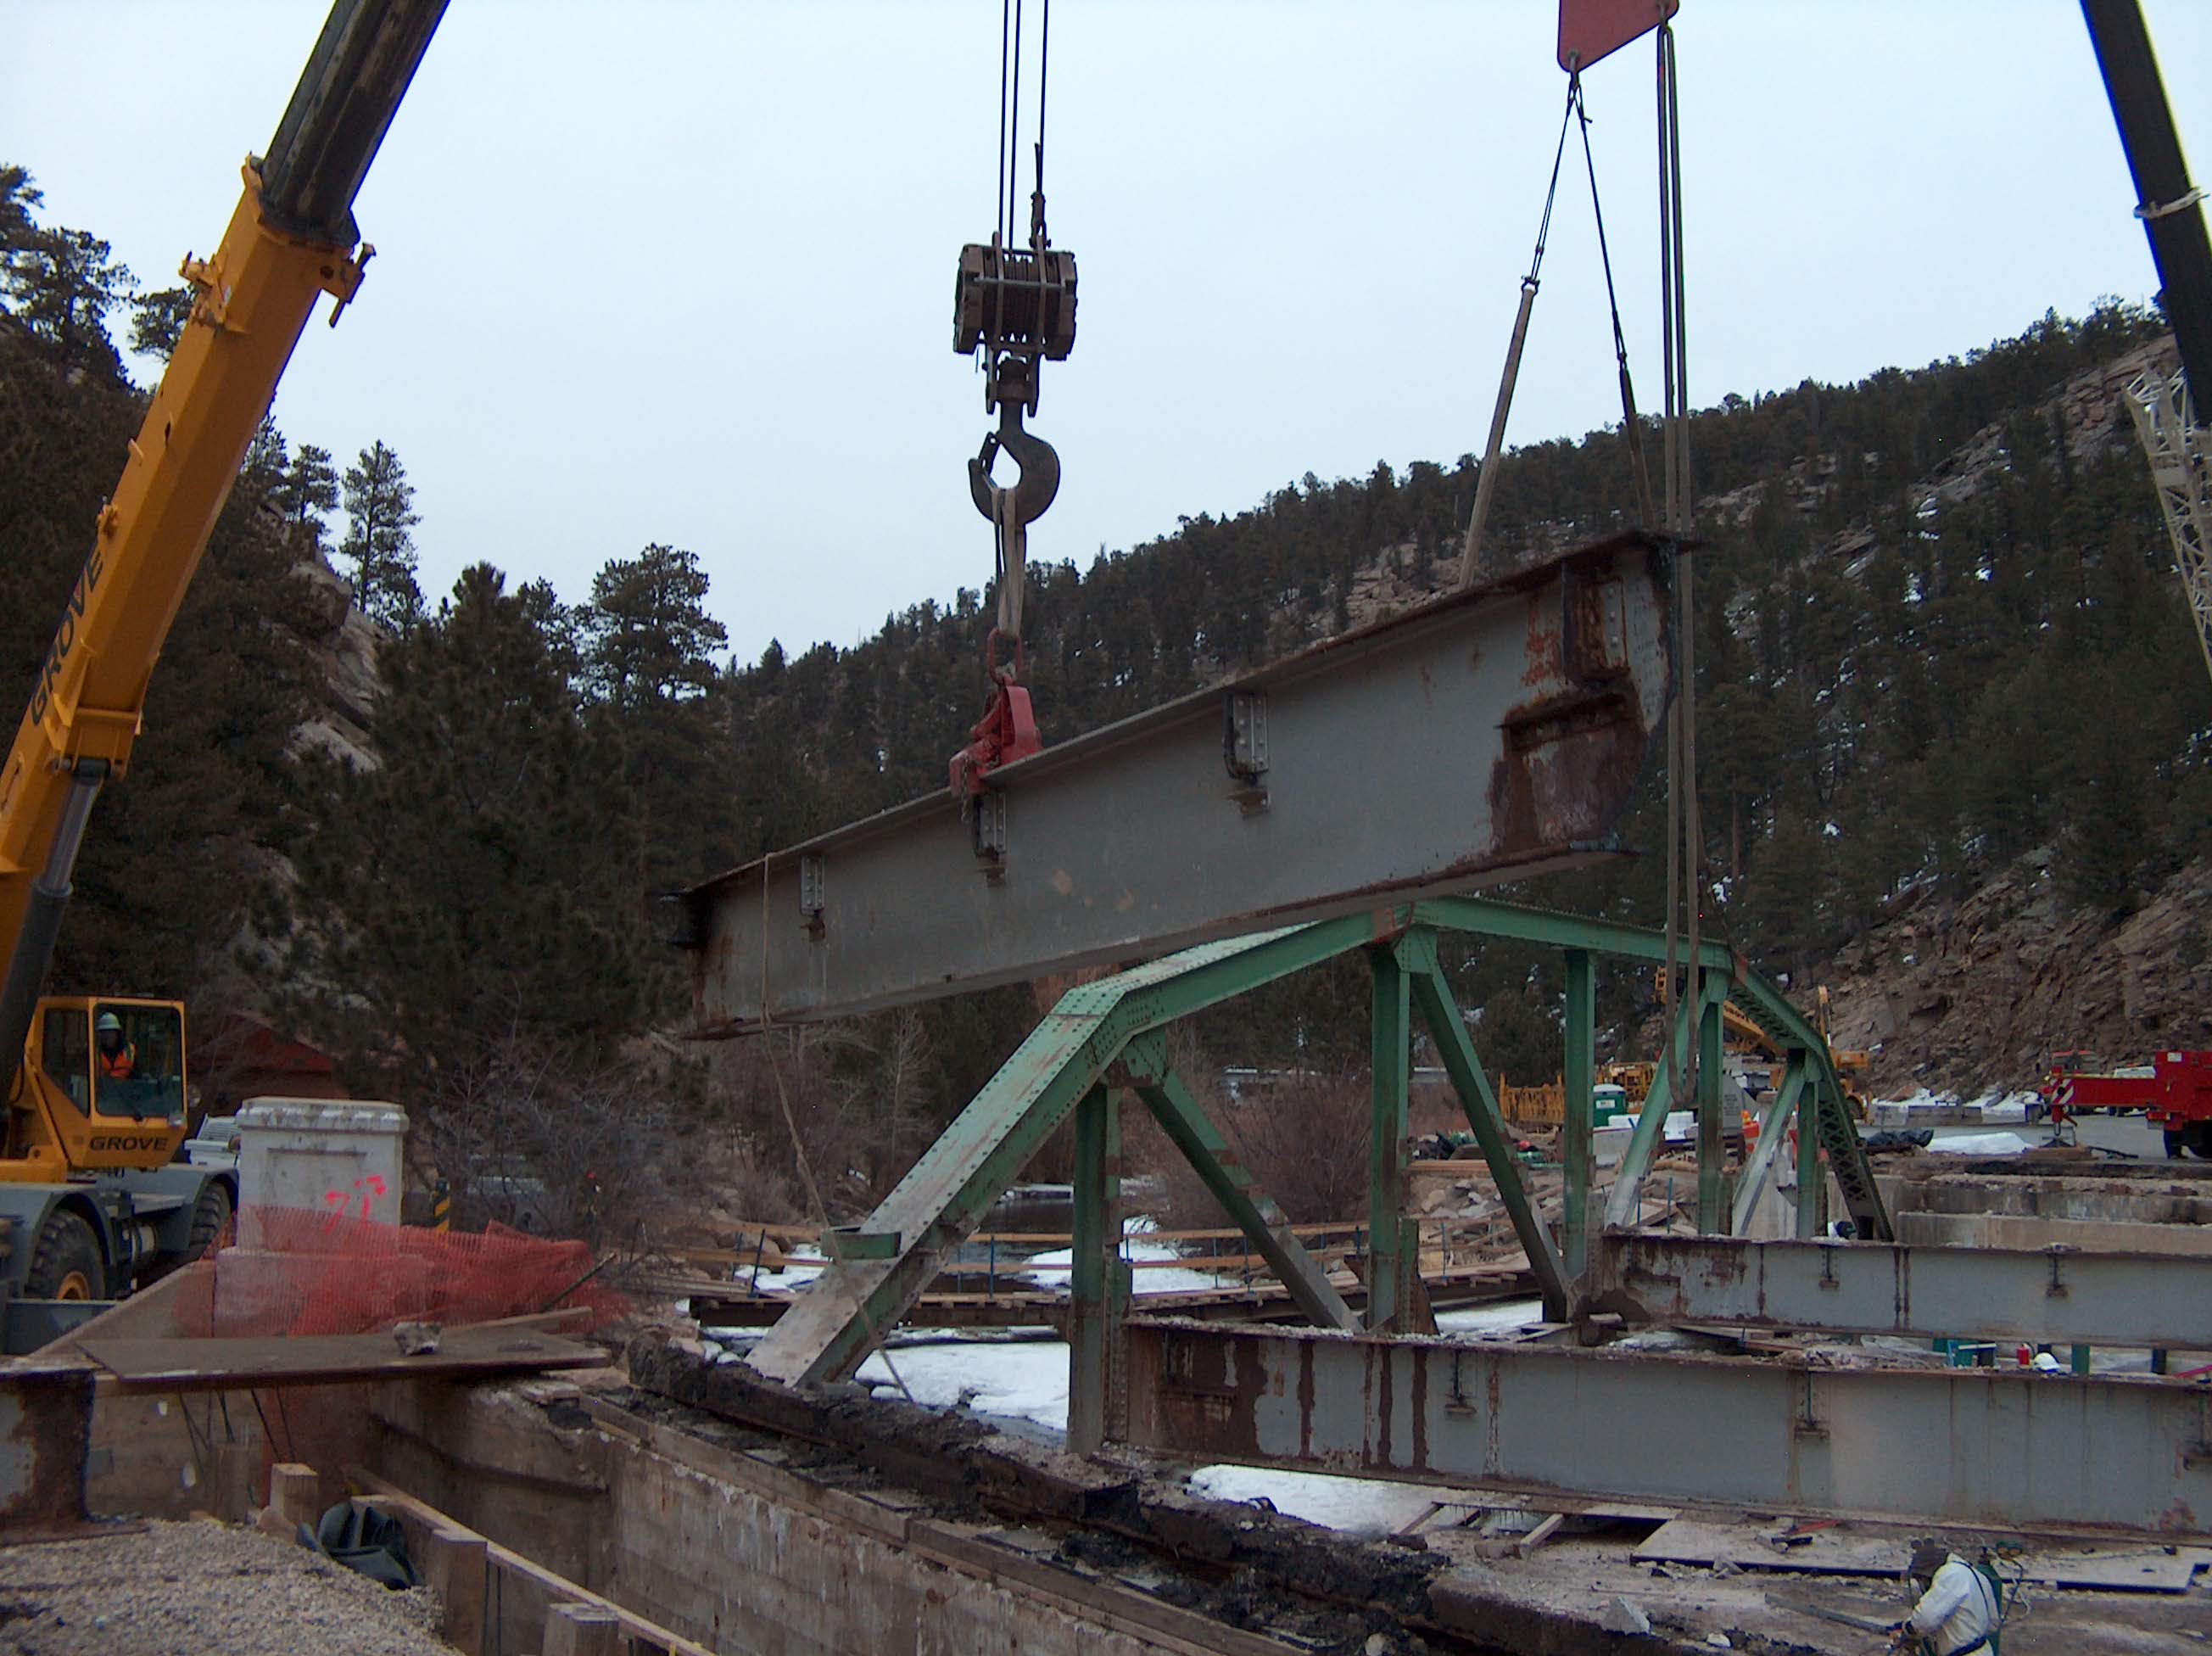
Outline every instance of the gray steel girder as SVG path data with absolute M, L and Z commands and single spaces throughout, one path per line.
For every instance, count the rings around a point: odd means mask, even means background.
M 1631 1233 L 1607 1236 L 1598 1248 L 1590 1293 L 1596 1309 L 1620 1311 L 1638 1320 L 1679 1324 L 1735 1324 L 1813 1331 L 2025 1339 L 2031 1342 L 2200 1349 L 2212 1348 L 2212 1257 L 2089 1253 L 2063 1246 L 2037 1251 L 1852 1242 L 1777 1241 Z
M 760 1024 L 853 1014 L 1092 964 L 1124 962 L 1257 928 L 1366 910 L 1403 898 L 1524 878 L 1618 852 L 1614 830 L 1650 754 L 1672 689 L 1666 634 L 1672 542 L 1627 533 L 1311 647 L 1297 655 L 1001 768 L 965 807 L 948 793 L 921 799 L 749 864 L 665 901 L 669 940 L 694 950 L 695 1034 L 730 1035 Z
M 2174 1379 L 2042 1378 L 2030 1370 L 1825 1368 L 1798 1361 L 1653 1354 L 1211 1325 L 1164 1319 L 1127 1320 L 1128 1443 L 1177 1458 L 1624 1501 L 2032 1529 L 2202 1535 L 2212 1517 L 2212 1392 Z

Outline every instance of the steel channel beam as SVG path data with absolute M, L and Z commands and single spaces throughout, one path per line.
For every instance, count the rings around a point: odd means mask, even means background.
M 1398 898 L 1475 887 L 1583 863 L 1619 851 L 1614 829 L 1645 766 L 1672 691 L 1666 636 L 1672 543 L 1637 532 L 1611 538 L 1486 587 L 1447 597 L 994 771 L 981 799 L 925 798 L 757 861 L 665 901 L 668 938 L 692 950 L 696 1034 L 730 1035 L 760 1024 L 856 1014 L 1097 963 L 1122 962 L 1261 927 L 1376 910 Z
M 2032 1251 L 1815 1241 L 1751 1241 L 1632 1233 L 1606 1237 L 1598 1245 L 1594 1295 L 1604 1306 L 1645 1322 L 1735 1324 L 1823 1332 L 2025 1340 L 2041 1342 L 2197 1349 L 2212 1348 L 2212 1257 L 2089 1253 L 2065 1248 Z
M 1129 1443 L 1176 1458 L 1628 1501 L 2093 1532 L 2201 1534 L 2212 1521 L 2212 1391 L 2155 1379 L 2047 1379 L 2016 1370 L 1822 1369 L 1792 1361 L 1370 1336 L 1134 1318 L 1128 1323 Z

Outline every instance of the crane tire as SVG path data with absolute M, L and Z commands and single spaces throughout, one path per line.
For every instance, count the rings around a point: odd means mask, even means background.
M 210 1178 L 203 1188 L 195 1205 L 183 1262 L 188 1263 L 204 1257 L 218 1244 L 230 1227 L 234 1211 L 234 1203 L 228 1185 L 221 1178 Z
M 91 1226 L 77 1213 L 63 1208 L 50 1214 L 40 1231 L 22 1290 L 27 1298 L 82 1300 L 104 1300 L 107 1294 L 106 1269 L 99 1240 Z

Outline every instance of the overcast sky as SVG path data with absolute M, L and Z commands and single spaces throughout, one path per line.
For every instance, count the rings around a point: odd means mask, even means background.
M 417 490 L 423 587 L 434 598 L 477 558 L 581 598 L 603 562 L 661 540 L 698 553 L 737 654 L 864 637 L 890 612 L 988 579 L 990 531 L 969 502 L 963 465 L 986 429 L 980 379 L 950 348 L 957 250 L 988 234 L 996 149 L 1000 6 L 986 0 L 893 4 L 454 0 L 356 205 L 378 259 L 338 329 L 310 325 L 276 404 L 283 433 L 349 457 L 374 438 L 395 447 Z M 1066 480 L 1031 556 L 1088 562 L 1172 530 L 1180 514 L 1234 513 L 1310 470 L 1327 479 L 1480 448 L 1565 97 L 1551 0 L 1320 4 L 1062 0 L 1054 9 L 1047 173 L 1054 240 L 1080 261 L 1079 340 L 1069 362 L 1048 369 L 1035 429 L 1060 449 Z M 2082 21 L 2073 0 L 1686 0 L 1679 23 L 1694 399 L 1926 363 L 2110 295 L 2148 299 L 2156 283 Z M 3 0 L 0 155 L 33 170 L 52 220 L 105 235 L 149 288 L 216 240 L 238 194 L 237 162 L 265 146 L 322 21 L 316 0 Z M 1510 439 L 1577 435 L 1619 415 L 1588 198 L 1565 185 Z M 1600 177 L 1643 400 L 1658 400 L 1651 59 L 1645 42 L 1589 72 Z M 2196 178 L 2212 162 L 2212 3 L 2144 0 Z

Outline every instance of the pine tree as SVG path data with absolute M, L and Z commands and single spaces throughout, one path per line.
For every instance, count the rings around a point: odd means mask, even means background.
M 343 486 L 348 528 L 340 551 L 354 562 L 356 600 L 363 612 L 390 628 L 404 630 L 420 617 L 423 605 L 416 578 L 416 561 L 410 530 L 421 521 L 412 507 L 414 492 L 398 455 L 380 440 L 361 452 L 357 463 L 344 472 Z
M 405 1081 L 468 1064 L 510 1038 L 600 1062 L 637 1014 L 650 959 L 641 905 L 629 888 L 616 845 L 617 793 L 585 724 L 560 646 L 556 599 L 542 581 L 508 593 L 503 575 L 481 563 L 463 573 L 448 603 L 395 640 L 379 658 L 386 685 L 374 734 L 384 764 L 370 770 L 317 766 L 324 796 L 320 831 L 301 855 L 302 899 L 312 923 L 290 963 L 294 975 L 322 984 L 313 1014 L 361 1071 Z
M 12 265 L 13 256 L 26 247 L 35 227 L 31 211 L 43 204 L 43 193 L 33 186 L 30 173 L 19 164 L 0 163 L 0 265 Z
M 52 344 L 64 362 L 119 375 L 122 364 L 106 328 L 109 313 L 129 296 L 136 280 L 127 266 L 113 258 L 112 245 L 83 231 L 59 226 L 32 228 L 10 252 L 6 275 L 9 291 L 16 302 L 14 313 L 34 334 Z
M 130 301 L 133 315 L 131 340 L 133 351 L 159 356 L 165 362 L 171 357 L 191 316 L 196 296 L 193 288 L 181 285 L 154 291 L 134 297 Z
M 714 678 L 714 651 L 727 644 L 727 630 L 703 608 L 709 581 L 693 553 L 656 544 L 647 545 L 636 558 L 610 560 L 594 578 L 586 624 L 588 681 L 601 698 L 620 706 L 678 702 L 702 693 Z
M 273 500 L 289 524 L 303 527 L 316 546 L 321 545 L 325 529 L 323 514 L 339 505 L 338 479 L 330 451 L 313 444 L 302 444 L 284 470 L 283 480 L 274 492 Z

